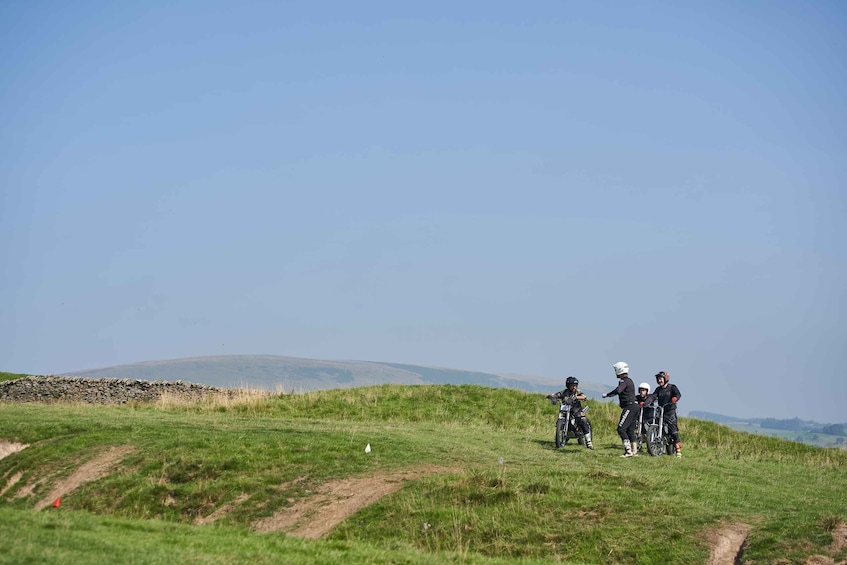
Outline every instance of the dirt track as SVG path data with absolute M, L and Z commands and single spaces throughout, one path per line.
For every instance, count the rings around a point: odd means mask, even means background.
M 0 460 L 7 456 L 24 449 L 29 446 L 27 444 L 23 444 L 11 442 L 0 439 Z
M 726 526 L 710 535 L 712 546 L 708 565 L 733 565 L 738 562 L 741 551 L 751 529 L 748 525 L 739 523 Z
M 84 464 L 68 477 L 58 481 L 50 492 L 35 505 L 35 510 L 40 510 L 54 503 L 59 497 L 68 495 L 83 484 L 96 480 L 108 474 L 121 458 L 132 450 L 131 445 L 112 448 Z M 0 459 L 25 449 L 29 446 L 0 439 Z M 18 472 L 10 478 L 0 492 L 3 494 L 23 477 L 23 472 Z M 17 496 L 27 496 L 33 491 L 33 485 L 26 485 Z
M 132 446 L 114 447 L 78 468 L 72 475 L 57 482 L 51 491 L 35 505 L 35 510 L 40 510 L 51 504 L 59 497 L 70 494 L 81 485 L 98 479 L 108 474 L 121 458 L 132 450 Z
M 428 466 L 403 470 L 392 473 L 331 481 L 321 486 L 313 496 L 298 501 L 293 505 L 272 517 L 253 523 L 256 531 L 265 532 L 281 531 L 295 536 L 313 539 L 320 538 L 345 519 L 360 509 L 374 503 L 381 498 L 400 489 L 404 481 L 439 473 L 456 472 L 455 468 Z

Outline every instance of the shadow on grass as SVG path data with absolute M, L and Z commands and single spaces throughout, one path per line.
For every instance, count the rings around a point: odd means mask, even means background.
M 584 450 L 589 451 L 584 446 L 580 445 L 575 439 L 571 439 L 562 448 L 555 448 L 555 441 L 534 440 L 532 441 L 546 451 L 565 452 Z

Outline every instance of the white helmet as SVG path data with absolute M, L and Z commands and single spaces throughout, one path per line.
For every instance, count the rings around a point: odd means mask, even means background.
M 639 384 L 638 388 L 641 389 L 646 389 L 649 393 L 650 387 L 650 385 L 648 384 L 649 383 L 643 382 Z
M 616 377 L 624 374 L 628 374 L 629 369 L 627 364 L 624 362 L 618 362 L 611 366 L 614 368 Z

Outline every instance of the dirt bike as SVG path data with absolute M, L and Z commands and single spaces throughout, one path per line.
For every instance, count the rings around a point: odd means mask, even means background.
M 555 435 L 555 447 L 560 448 L 567 444 L 569 439 L 576 438 L 579 444 L 588 447 L 585 437 L 576 419 L 584 416 L 589 407 L 587 406 L 580 408 L 574 407 L 571 398 L 566 398 L 559 401 L 554 398 L 549 398 L 552 404 L 560 403 Z M 592 431 L 591 423 L 586 417 L 586 421 L 588 425 L 589 433 Z
M 673 455 L 676 453 L 676 447 L 674 442 L 667 429 L 667 425 L 664 421 L 663 417 L 664 413 L 664 408 L 660 406 L 654 406 L 652 417 L 644 421 L 644 406 L 642 406 L 639 415 L 638 424 L 638 449 L 641 450 L 642 440 L 646 444 L 648 453 L 652 456 L 660 456 L 664 454 Z

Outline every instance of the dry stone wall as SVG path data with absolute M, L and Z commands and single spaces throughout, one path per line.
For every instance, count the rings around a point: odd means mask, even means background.
M 190 400 L 198 400 L 209 394 L 222 395 L 231 395 L 236 391 L 201 384 L 178 381 L 146 381 L 129 379 L 68 377 L 51 376 L 32 376 L 8 381 L 0 382 L 0 402 L 77 402 L 95 404 L 125 404 L 129 402 L 153 402 L 159 399 L 163 393 Z

